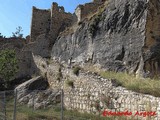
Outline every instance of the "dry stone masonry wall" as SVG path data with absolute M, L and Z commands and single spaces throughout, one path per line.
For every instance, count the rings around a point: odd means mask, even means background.
M 65 73 L 69 73 L 66 75 L 71 77 L 69 79 L 74 81 L 74 87 L 72 88 L 68 88 L 64 83 L 64 90 L 65 94 L 64 101 L 66 108 L 83 112 L 94 113 L 98 113 L 99 109 L 101 111 L 101 115 L 106 108 L 108 111 L 122 111 L 120 112 L 127 111 L 132 112 L 133 117 L 134 115 L 138 110 L 138 112 L 155 111 L 157 115 L 151 117 L 143 116 L 136 116 L 135 119 L 137 118 L 146 120 L 146 118 L 155 120 L 160 117 L 160 98 L 142 94 L 130 91 L 122 87 L 118 87 L 114 80 L 105 79 L 100 76 L 99 76 L 94 73 L 86 72 L 88 73 L 82 72 L 78 75 L 79 76 L 74 75 L 72 69 L 71 72 L 68 68 L 68 70 L 62 72 Z
M 149 111 L 156 112 L 156 115 L 155 115 L 151 117 L 146 116 L 138 115 L 133 118 L 137 119 L 138 118 L 142 120 L 152 119 L 153 120 L 157 120 L 160 116 L 160 98 L 149 95 L 142 94 L 131 91 L 119 86 L 118 85 L 115 81 L 114 79 L 105 79 L 95 73 L 91 72 L 87 72 L 81 71 L 80 72 L 78 76 L 74 74 L 72 69 L 67 64 L 59 65 L 57 61 L 56 63 L 55 61 L 47 65 L 47 61 L 41 58 L 35 57 L 37 66 L 41 70 L 42 74 L 43 72 L 47 73 L 47 78 L 49 78 L 49 83 L 51 88 L 54 89 L 59 89 L 63 88 L 64 90 L 64 104 L 67 109 L 77 110 L 81 112 L 86 112 L 90 113 L 99 114 L 98 110 L 99 112 L 100 110 L 100 115 L 106 109 L 109 111 L 122 111 L 120 112 L 127 111 L 132 112 L 133 117 L 135 115 L 138 110 L 139 114 L 141 112 L 145 112 Z M 57 74 L 58 76 L 59 72 L 61 72 L 61 79 L 57 80 Z M 67 81 L 71 81 L 73 82 L 73 86 L 67 84 Z M 48 69 L 44 70 L 45 69 L 41 67 L 45 64 Z M 58 69 L 61 68 L 60 70 Z

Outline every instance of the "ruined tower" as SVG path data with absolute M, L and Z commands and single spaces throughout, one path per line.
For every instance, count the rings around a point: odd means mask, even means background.
M 78 21 L 78 22 L 82 21 L 85 17 L 92 13 L 95 13 L 97 10 L 99 6 L 103 4 L 105 0 L 94 0 L 90 3 L 87 3 L 83 5 L 80 5 L 76 8 L 75 13 L 77 17 Z
M 33 7 L 32 10 L 32 15 L 31 30 L 31 35 L 30 33 L 31 37 L 31 42 L 33 42 L 37 39 L 35 38 L 40 35 L 41 34 L 42 34 L 46 33 L 48 29 L 50 29 L 51 12 L 50 10 L 45 10 L 39 9 L 35 7 Z
M 74 18 L 72 14 L 70 13 L 66 13 L 64 9 L 64 7 L 60 6 L 59 7 L 57 3 L 52 3 L 52 8 L 47 10 L 39 9 L 35 7 L 32 8 L 32 14 L 31 31 L 31 42 L 37 41 L 36 40 L 36 39 L 39 35 L 44 34 L 50 34 L 52 39 L 55 39 L 60 31 L 64 30 L 66 28 L 64 27 L 69 27 L 72 23 Z
M 31 47 L 26 49 L 30 49 L 34 54 L 43 56 L 44 57 L 48 57 L 50 56 L 50 52 L 54 43 L 60 32 L 64 31 L 67 27 L 71 26 L 75 20 L 75 18 L 76 16 L 70 13 L 66 13 L 64 9 L 65 8 L 57 5 L 59 4 L 55 3 L 52 3 L 51 9 L 45 10 L 47 9 L 39 9 L 35 7 L 32 8 L 32 17 L 31 28 L 30 39 L 29 43 L 31 44 L 33 44 L 29 46 Z

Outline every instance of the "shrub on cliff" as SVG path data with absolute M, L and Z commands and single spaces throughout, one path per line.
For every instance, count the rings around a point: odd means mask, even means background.
M 71 80 L 66 80 L 66 85 L 73 88 L 74 86 L 74 82 Z
M 73 69 L 73 73 L 78 76 L 79 74 L 79 70 L 82 69 L 78 66 L 74 66 Z
M 10 50 L 6 49 L 7 50 L 1 50 L 0 53 L 0 78 L 2 78 L 5 82 L 5 86 L 6 88 L 10 87 L 7 85 L 9 85 L 9 81 L 12 80 L 15 75 L 18 71 L 18 61 L 16 57 L 15 51 L 14 50 Z

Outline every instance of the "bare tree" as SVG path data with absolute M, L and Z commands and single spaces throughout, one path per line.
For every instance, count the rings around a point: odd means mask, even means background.
M 19 26 L 16 28 L 16 32 L 12 32 L 12 37 L 21 38 L 23 38 L 23 34 L 21 32 L 23 31 L 21 26 Z

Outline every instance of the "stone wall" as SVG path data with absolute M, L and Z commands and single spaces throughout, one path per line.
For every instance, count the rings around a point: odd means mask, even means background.
M 160 98 L 158 97 L 154 97 L 150 95 L 147 95 L 134 92 L 126 89 L 122 87 L 118 87 L 114 80 L 105 79 L 100 76 L 98 76 L 94 73 L 86 72 L 88 73 L 82 72 L 78 76 L 74 75 L 72 71 L 67 70 L 68 72 L 67 76 L 70 76 L 70 80 L 74 81 L 74 87 L 72 88 L 66 88 L 69 87 L 65 85 L 64 90 L 65 97 L 64 103 L 67 109 L 77 110 L 81 112 L 86 112 L 96 114 L 98 114 L 99 109 L 101 111 L 100 114 L 106 109 L 108 110 L 106 111 L 122 111 L 120 112 L 127 111 L 132 112 L 133 117 L 138 110 L 138 112 L 155 111 L 157 115 L 150 117 L 136 116 L 132 118 L 136 119 L 138 118 L 142 120 L 153 119 L 157 120 L 156 119 L 160 117 Z M 66 71 L 63 73 L 67 73 Z
M 98 7 L 103 3 L 98 3 L 100 2 L 96 3 L 87 3 L 83 5 L 80 5 L 76 8 L 75 13 L 78 19 L 78 22 L 82 21 L 82 20 L 90 14 L 92 13 L 93 14 L 97 11 Z
M 36 41 L 37 37 L 42 34 L 44 34 L 47 36 L 45 37 L 50 37 L 51 40 L 56 39 L 56 38 L 60 32 L 64 30 L 65 28 L 70 26 L 72 25 L 75 18 L 71 13 L 66 13 L 63 6 L 58 6 L 58 4 L 54 2 L 53 3 L 50 10 L 46 10 L 38 9 L 35 7 L 33 7 L 32 11 L 32 15 L 31 32 L 31 42 Z
M 100 115 L 106 109 L 109 111 L 122 111 L 120 112 L 127 111 L 132 112 L 133 117 L 138 110 L 139 113 L 149 111 L 156 112 L 156 115 L 155 115 L 151 117 L 145 116 L 144 118 L 142 115 L 136 116 L 133 118 L 137 119 L 138 118 L 142 120 L 152 119 L 155 120 L 160 117 L 160 98 L 131 91 L 119 86 L 118 85 L 115 81 L 114 79 L 105 79 L 95 73 L 89 72 L 80 71 L 79 75 L 78 76 L 74 74 L 72 68 L 69 66 L 65 64 L 61 65 L 60 66 L 58 62 L 51 60 L 53 62 L 48 63 L 46 59 L 35 57 L 37 66 L 41 71 L 42 73 L 46 73 L 51 88 L 55 89 L 59 89 L 63 87 L 64 91 L 64 104 L 67 109 L 77 110 L 81 112 L 86 112 L 96 114 L 98 114 L 99 109 L 100 111 Z M 73 82 L 73 86 L 69 86 L 67 83 L 68 80 Z M 57 77 L 60 72 L 61 74 L 61 78 L 57 80 Z M 44 65 L 46 69 L 44 69 Z M 60 70 L 58 69 L 61 68 Z
M 38 9 L 35 7 L 33 7 L 32 10 L 32 15 L 31 30 L 31 35 L 30 33 L 31 37 L 31 42 L 35 41 L 38 36 L 45 33 L 49 32 L 48 30 L 50 29 L 51 15 L 51 11 L 49 10 L 44 10 Z
M 47 10 L 38 9 L 35 7 L 33 7 L 32 12 L 32 16 L 31 31 L 30 40 L 28 44 L 25 48 L 25 50 L 29 50 L 33 52 L 34 54 L 39 55 L 43 57 L 49 57 L 52 46 L 57 37 L 58 37 L 59 33 L 66 29 L 68 27 L 72 25 L 76 20 L 76 16 L 71 14 L 72 13 L 66 13 L 63 7 L 60 6 L 59 7 L 57 3 L 53 3 L 51 9 Z
M 107 0 L 92 0 L 92 2 L 97 3 L 105 2 Z
M 70 26 L 74 24 L 73 23 L 75 22 L 75 17 L 74 15 L 70 13 L 66 13 L 64 9 L 64 7 L 58 6 L 58 4 L 54 2 L 52 5 L 51 10 L 51 21 L 50 30 L 50 34 L 52 41 L 50 42 L 54 43 L 54 40 L 57 38 L 58 34 L 64 30 L 66 30 L 64 29 Z

